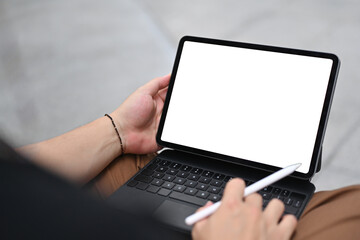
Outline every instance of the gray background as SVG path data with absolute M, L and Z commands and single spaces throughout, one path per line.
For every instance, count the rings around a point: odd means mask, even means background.
M 360 182 L 358 158 L 360 151 L 360 74 L 358 70 L 360 61 L 360 2 L 353 0 L 287 1 L 283 0 L 269 1 L 213 1 L 207 0 L 195 1 L 135 0 L 109 1 L 83 0 L 0 0 L 0 134 L 15 146 L 19 146 L 53 137 L 87 123 L 112 111 L 132 92 L 152 78 L 170 73 L 178 41 L 184 35 L 193 35 L 256 43 L 330 52 L 337 54 L 341 58 L 342 64 L 324 145 L 323 170 L 312 179 L 318 190 L 331 189 Z

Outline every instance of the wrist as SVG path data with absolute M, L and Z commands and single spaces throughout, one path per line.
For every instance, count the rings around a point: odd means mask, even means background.
M 118 123 L 113 117 L 113 114 L 105 114 L 103 118 L 106 123 L 109 134 L 109 141 L 112 146 L 112 149 L 116 151 L 115 152 L 116 157 L 125 154 L 125 144 L 123 136 L 122 129 Z
M 120 153 L 123 154 L 128 154 L 130 153 L 135 154 L 139 154 L 135 151 L 134 153 L 134 145 L 133 143 L 138 141 L 134 141 L 131 127 L 129 127 L 129 122 L 128 124 L 126 117 L 120 112 L 122 111 L 118 109 L 113 112 L 110 115 L 113 119 L 114 122 L 117 127 L 120 136 L 122 141 L 124 153 Z M 120 143 L 119 138 L 117 141 L 120 147 Z M 115 131 L 114 129 L 114 134 L 116 134 Z
M 114 128 L 116 134 L 119 140 L 121 152 L 121 155 L 125 153 L 124 149 L 125 149 L 122 139 L 120 135 L 119 130 L 113 119 L 109 114 L 105 114 L 105 117 L 109 118 Z

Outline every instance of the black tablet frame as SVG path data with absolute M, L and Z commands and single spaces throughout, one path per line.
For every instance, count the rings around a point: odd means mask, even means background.
M 162 115 L 160 121 L 156 138 L 157 143 L 161 146 L 204 156 L 217 159 L 219 160 L 252 167 L 266 171 L 273 172 L 280 168 L 274 166 L 253 162 L 249 160 L 234 157 L 194 148 L 168 142 L 161 140 L 161 137 L 171 97 L 183 47 L 186 41 L 228 46 L 266 51 L 291 54 L 329 59 L 333 61 L 321 116 L 311 161 L 309 172 L 305 174 L 297 171 L 290 176 L 302 179 L 311 179 L 318 168 L 319 161 L 321 161 L 321 151 L 327 123 L 329 115 L 339 69 L 340 65 L 340 60 L 335 54 L 296 49 L 247 43 L 222 40 L 190 36 L 184 36 L 180 41 L 176 55 L 167 94 L 165 101 Z

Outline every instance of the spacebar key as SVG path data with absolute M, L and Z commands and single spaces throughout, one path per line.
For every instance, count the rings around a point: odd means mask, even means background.
M 172 192 L 169 196 L 171 198 L 183 201 L 194 204 L 201 206 L 205 205 L 207 201 L 206 200 L 191 196 L 176 192 Z

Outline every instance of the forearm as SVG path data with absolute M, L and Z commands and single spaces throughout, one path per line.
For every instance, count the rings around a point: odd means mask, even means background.
M 94 177 L 114 159 L 121 154 L 120 142 L 112 125 L 110 120 L 106 117 L 102 117 L 86 125 L 57 137 L 39 143 L 28 145 L 18 149 L 19 151 L 27 156 L 39 165 L 48 169 L 72 181 L 82 184 L 86 183 Z
M 109 117 L 103 117 L 63 135 L 49 140 L 19 148 L 18 151 L 26 155 L 36 163 L 66 178 L 79 183 L 85 183 L 97 175 L 113 160 L 122 153 L 119 139 Z M 122 139 L 123 146 L 125 153 L 142 154 L 155 153 L 159 148 L 155 140 L 156 132 L 163 106 L 168 84 L 171 76 L 169 75 L 163 77 L 154 79 L 145 85 L 141 87 L 127 98 L 125 102 L 114 111 L 111 115 Z

